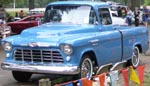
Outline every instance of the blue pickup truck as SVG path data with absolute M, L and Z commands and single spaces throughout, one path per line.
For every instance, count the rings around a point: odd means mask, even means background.
M 2 40 L 2 45 L 5 51 L 5 55 L 6 57 L 4 61 L 1 65 L 2 69 L 11 70 L 13 76 L 16 80 L 21 82 L 28 81 L 33 73 L 53 74 L 70 75 L 78 75 L 79 78 L 85 77 L 90 78 L 96 71 L 95 69 L 104 65 L 110 64 L 114 64 L 118 62 L 127 61 L 131 65 L 135 67 L 139 66 L 140 53 L 143 53 L 147 51 L 149 42 L 148 39 L 148 31 L 146 27 L 130 27 L 125 25 L 113 24 L 112 15 L 110 11 L 110 8 L 108 4 L 103 2 L 85 1 L 61 1 L 57 2 L 53 2 L 47 5 L 45 12 L 44 20 L 44 24 L 21 31 L 21 34 L 8 37 Z

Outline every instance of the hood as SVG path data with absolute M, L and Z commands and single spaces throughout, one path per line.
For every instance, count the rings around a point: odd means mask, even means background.
M 41 26 L 33 27 L 25 30 L 20 34 L 23 36 L 32 36 L 30 35 L 39 37 L 44 36 L 48 37 L 51 36 L 59 36 L 66 35 L 79 34 L 83 33 L 94 32 L 98 30 L 94 28 L 96 27 L 93 25 L 88 25 L 72 24 L 68 24 L 52 23 L 46 23 L 48 24 L 39 25 Z
M 75 40 L 76 38 L 80 38 L 81 36 L 85 36 L 85 37 L 89 35 L 91 33 L 99 31 L 99 29 L 96 29 L 96 25 L 81 25 L 65 24 L 57 24 L 48 23 L 46 24 L 45 24 L 35 27 L 30 28 L 23 31 L 22 32 L 20 35 L 12 37 L 8 37 L 8 40 L 12 42 L 15 45 L 25 45 L 29 43 L 34 42 L 39 43 L 39 41 L 41 45 L 43 44 L 47 44 L 48 42 L 48 44 L 56 46 L 59 43 L 61 43 L 61 40 L 66 41 L 71 40 Z M 16 38 L 17 40 L 17 41 L 15 40 Z

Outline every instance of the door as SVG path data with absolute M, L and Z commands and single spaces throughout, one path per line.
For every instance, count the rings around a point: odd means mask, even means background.
M 114 29 L 114 27 L 116 26 L 112 25 L 112 22 L 111 15 L 108 8 L 99 8 L 98 10 L 100 22 L 103 25 L 99 28 L 101 29 L 100 33 L 95 34 L 98 36 L 96 36 L 99 41 L 99 44 L 97 50 L 96 50 L 99 63 L 101 65 L 109 63 L 115 63 L 121 61 L 122 53 L 122 46 L 121 35 L 119 31 Z

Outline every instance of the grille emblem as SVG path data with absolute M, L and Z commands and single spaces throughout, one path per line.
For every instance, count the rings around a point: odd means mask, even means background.
M 34 42 L 32 42 L 27 44 L 29 45 L 27 46 L 34 47 L 38 46 L 38 43 Z

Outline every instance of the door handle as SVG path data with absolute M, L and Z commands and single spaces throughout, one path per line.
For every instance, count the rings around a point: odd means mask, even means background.
M 98 43 L 99 41 L 99 39 L 93 39 L 95 40 L 90 40 L 89 43 Z

